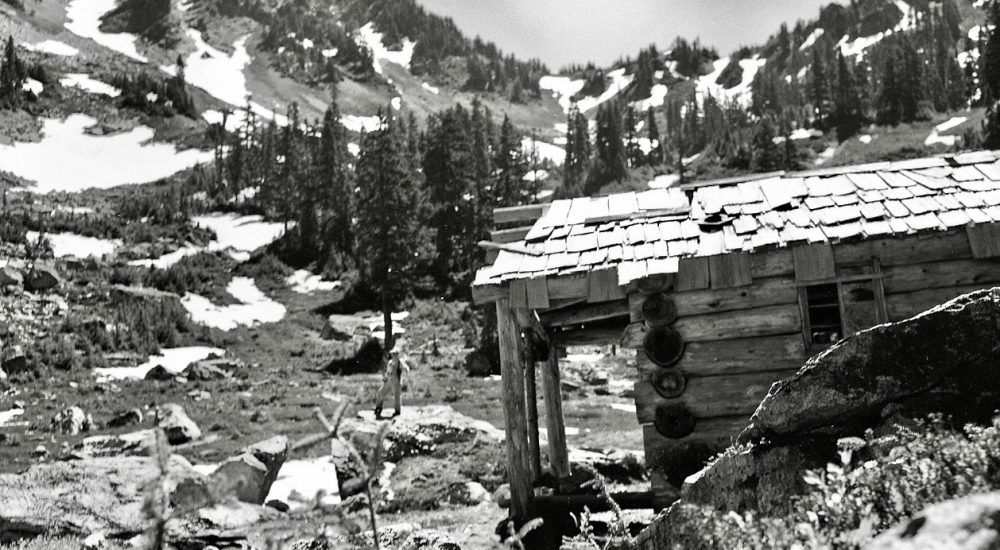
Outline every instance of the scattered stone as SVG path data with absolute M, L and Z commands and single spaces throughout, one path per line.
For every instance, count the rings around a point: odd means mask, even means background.
M 82 544 L 83 550 L 98 550 L 106 547 L 106 538 L 104 534 L 100 532 L 95 532 L 85 538 Z
M 17 374 L 28 370 L 28 360 L 23 348 L 19 345 L 12 345 L 3 350 L 1 366 L 5 372 L 12 374 Z
M 130 410 L 119 413 L 107 422 L 107 427 L 112 428 L 117 428 L 132 425 L 141 424 L 143 420 L 143 414 L 141 410 L 135 408 Z
M 0 287 L 13 286 L 23 286 L 24 278 L 20 271 L 10 266 L 0 267 Z
M 43 458 L 48 456 L 49 452 L 45 446 L 40 444 L 32 451 L 32 456 L 36 458 Z
M 170 381 L 175 379 L 175 375 L 161 365 L 155 365 L 145 374 L 144 379 L 154 381 Z
M 46 291 L 60 285 L 61 279 L 54 267 L 38 264 L 36 264 L 28 274 L 24 282 L 25 288 L 31 291 Z
M 410 534 L 403 543 L 399 546 L 399 550 L 461 550 L 460 546 L 450 535 L 436 531 L 430 530 L 422 530 Z
M 155 433 L 151 430 L 142 430 L 135 432 L 117 435 L 98 435 L 85 438 L 64 455 L 62 459 L 82 459 L 100 457 L 127 456 L 153 456 L 155 448 Z
M 207 360 L 196 362 L 190 365 L 182 371 L 181 375 L 191 381 L 201 381 L 216 380 L 230 377 L 229 372 L 219 367 L 217 363 L 224 360 Z
M 866 549 L 873 550 L 907 550 L 930 549 L 975 550 L 990 550 L 996 548 L 1000 542 L 1000 493 L 994 492 L 969 496 L 931 505 L 914 517 L 904 521 L 895 527 L 877 537 Z
M 474 506 L 486 502 L 490 502 L 492 498 L 488 490 L 479 483 L 472 481 L 451 484 L 448 490 L 448 502 L 454 504 L 465 506 Z
M 202 390 L 193 390 L 189 392 L 188 391 L 187 396 L 194 401 L 197 402 L 206 400 L 211 399 L 211 395 L 208 391 Z
M 157 408 L 155 418 L 158 427 L 164 430 L 168 442 L 172 445 L 177 445 L 189 442 L 200 438 L 202 434 L 199 428 L 187 415 L 181 406 L 173 403 L 168 403 Z
M 69 435 L 77 435 L 83 432 L 89 431 L 95 426 L 92 417 L 77 406 L 58 412 L 51 421 L 51 425 L 53 430 L 59 433 Z

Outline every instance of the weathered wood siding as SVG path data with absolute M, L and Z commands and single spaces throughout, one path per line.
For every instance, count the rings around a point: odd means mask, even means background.
M 622 336 L 623 345 L 636 349 L 639 379 L 635 387 L 636 416 L 643 427 L 647 460 L 654 472 L 653 491 L 668 492 L 667 483 L 678 484 L 684 477 L 698 470 L 705 460 L 726 447 L 748 423 L 749 418 L 773 383 L 794 373 L 817 348 L 808 349 L 804 337 L 799 288 L 803 283 L 849 281 L 842 284 L 842 312 L 866 306 L 844 302 L 845 295 L 872 280 L 877 294 L 885 296 L 883 313 L 872 312 L 870 323 L 887 314 L 889 321 L 901 320 L 969 291 L 1000 285 L 1000 258 L 973 253 L 967 232 L 963 229 L 926 236 L 884 239 L 835 245 L 830 248 L 784 249 L 755 254 L 738 264 L 749 267 L 749 285 L 741 268 L 739 276 L 711 277 L 711 266 L 733 266 L 736 260 L 682 263 L 672 287 L 663 293 L 675 305 L 678 319 L 669 326 L 683 340 L 683 352 L 674 364 L 660 366 L 644 353 L 644 340 L 653 328 L 643 320 L 643 304 L 649 293 L 634 289 L 628 296 L 629 325 Z M 674 369 L 684 377 L 677 397 L 663 397 L 669 392 L 655 388 L 656 376 L 664 369 Z M 665 418 L 666 413 L 676 416 L 680 405 L 693 421 L 693 429 L 681 438 L 663 436 L 664 427 L 672 431 L 683 430 L 690 418 Z M 978 243 L 980 251 L 992 245 Z M 688 264 L 693 272 L 684 273 Z M 671 392 L 679 391 L 675 382 Z

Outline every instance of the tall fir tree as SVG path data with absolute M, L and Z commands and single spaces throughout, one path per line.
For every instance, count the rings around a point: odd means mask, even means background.
M 529 199 L 524 179 L 528 172 L 528 166 L 521 143 L 521 136 L 506 114 L 501 125 L 495 158 L 496 174 L 494 205 L 499 207 L 512 206 L 523 204 Z
M 831 124 L 835 129 L 839 140 L 843 141 L 852 136 L 859 130 L 862 122 L 862 116 L 860 110 L 861 99 L 852 70 L 842 53 L 838 57 L 836 80 L 833 91 L 833 98 L 834 110 L 831 119 Z
M 1000 99 L 1000 2 L 994 0 L 989 3 L 988 23 L 982 26 L 980 36 L 985 36 L 985 44 L 981 46 L 981 58 L 980 83 L 982 90 L 982 96 L 983 104 L 989 106 Z
M 361 148 L 356 169 L 358 183 L 357 208 L 358 224 L 356 234 L 357 250 L 362 278 L 380 296 L 384 321 L 386 349 L 392 349 L 394 343 L 392 313 L 411 294 L 415 276 L 416 257 L 422 245 L 421 219 L 413 214 L 421 200 L 421 194 L 407 159 L 405 138 L 397 122 L 387 117 L 380 128 L 362 136 Z
M 755 172 L 773 172 L 783 169 L 785 162 L 785 154 L 782 148 L 775 142 L 777 137 L 773 122 L 766 117 L 758 123 L 753 139 L 751 169 Z
M 27 75 L 27 70 L 17 55 L 12 36 L 9 36 L 4 49 L 3 57 L 0 61 L 0 107 L 11 109 L 21 105 L 24 94 L 22 87 Z
M 640 147 L 638 133 L 636 129 L 638 122 L 635 110 L 631 105 L 626 105 L 624 123 L 624 129 L 626 149 L 626 159 L 628 167 L 636 167 L 642 164 L 644 156 Z
M 593 166 L 588 175 L 584 190 L 586 195 L 596 194 L 606 184 L 617 181 L 623 181 L 627 174 L 627 162 L 625 146 L 623 142 L 623 119 L 620 106 L 618 101 L 609 101 L 601 105 L 598 111 Z
M 829 82 L 825 59 L 821 49 L 818 48 L 814 51 L 811 69 L 811 91 L 810 98 L 812 102 L 815 114 L 816 126 L 822 128 L 826 128 L 827 121 L 830 111 L 830 99 Z
M 567 133 L 566 156 L 563 167 L 563 184 L 562 195 L 569 197 L 579 196 L 583 194 L 583 185 L 591 158 L 591 144 L 589 128 L 589 122 L 574 102 L 567 115 Z
M 646 125 L 647 136 L 651 145 L 651 149 L 647 157 L 647 163 L 652 166 L 658 166 L 662 164 L 664 160 L 664 149 L 657 123 L 655 113 L 652 107 L 647 110 Z
M 340 272 L 348 266 L 349 260 L 353 257 L 354 241 L 353 219 L 355 203 L 355 187 L 354 174 L 350 167 L 350 156 L 345 128 L 340 122 L 340 116 L 336 93 L 334 95 L 324 114 L 320 133 L 318 151 L 315 157 L 315 170 L 319 185 L 319 192 L 316 198 L 319 207 L 323 213 L 321 224 L 326 260 L 334 260 Z

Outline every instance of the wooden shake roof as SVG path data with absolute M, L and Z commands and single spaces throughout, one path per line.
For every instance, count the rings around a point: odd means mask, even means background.
M 853 240 L 947 230 L 964 225 L 1000 222 L 1000 152 L 985 151 L 894 162 L 887 162 L 786 174 L 782 173 L 687 184 L 672 188 L 559 201 L 537 208 L 541 215 L 523 237 L 504 244 L 493 263 L 478 270 L 474 287 L 502 285 L 509 281 L 562 276 L 597 270 L 616 269 L 618 286 L 654 274 L 677 273 L 680 259 L 757 251 L 799 244 Z

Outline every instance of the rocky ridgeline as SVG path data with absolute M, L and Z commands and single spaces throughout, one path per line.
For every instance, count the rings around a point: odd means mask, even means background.
M 995 375 L 1000 355 L 1000 288 L 967 294 L 907 320 L 868 329 L 846 339 L 808 361 L 797 374 L 774 385 L 733 447 L 685 482 L 681 499 L 665 512 L 639 537 L 640 548 L 659 548 L 676 538 L 684 517 L 697 517 L 696 507 L 705 507 L 721 511 L 752 511 L 755 515 L 778 517 L 789 511 L 793 497 L 805 492 L 804 471 L 823 467 L 836 456 L 838 439 L 863 435 L 866 430 L 888 434 L 894 425 L 907 425 L 932 413 L 943 413 L 960 425 L 967 422 L 988 424 L 1000 405 L 1000 377 Z M 978 531 L 945 514 L 961 511 L 962 517 L 991 517 L 993 522 L 980 524 L 995 540 L 1000 523 L 996 496 L 931 506 L 925 516 L 882 536 L 876 548 L 987 548 L 975 545 L 921 544 L 927 540 L 948 541 L 941 532 L 950 528 Z

